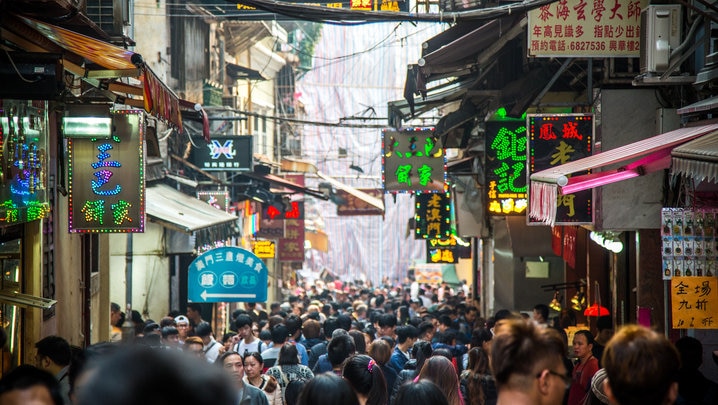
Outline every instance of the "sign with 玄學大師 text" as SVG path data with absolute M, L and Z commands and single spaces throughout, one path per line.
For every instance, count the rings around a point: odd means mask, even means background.
M 716 317 L 718 313 L 718 277 L 673 277 L 671 280 L 671 294 L 672 322 L 673 328 L 680 329 L 718 329 L 718 323 Z
M 529 11 L 528 34 L 528 51 L 531 56 L 546 57 L 639 57 L 640 48 L 641 12 L 648 6 L 649 0 L 616 0 L 610 1 L 560 0 Z

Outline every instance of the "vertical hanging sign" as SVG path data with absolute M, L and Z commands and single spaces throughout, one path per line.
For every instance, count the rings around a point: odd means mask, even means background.
M 415 195 L 415 220 L 416 224 L 415 235 L 415 239 L 448 239 L 451 233 L 451 201 L 449 193 L 424 193 Z
M 529 157 L 528 179 L 534 173 L 586 157 L 592 155 L 592 143 L 594 135 L 594 122 L 592 114 L 527 114 Z M 565 195 L 558 195 L 555 225 L 568 225 L 589 224 L 593 223 L 593 189 Z M 527 216 L 528 224 L 543 223 Z M 590 171 L 573 173 L 579 175 L 590 173 Z
M 112 125 L 114 130 L 109 138 L 68 138 L 69 172 L 69 229 L 70 233 L 144 232 L 145 209 L 144 204 L 145 196 L 143 162 L 144 127 L 143 112 L 138 109 L 112 112 Z
M 521 120 L 486 121 L 486 162 L 487 206 L 489 215 L 525 215 L 528 204 L 527 199 L 527 183 L 526 122 Z
M 444 152 L 440 141 L 433 128 L 414 128 L 402 130 L 383 130 L 383 148 L 382 159 L 384 187 L 386 192 L 445 192 L 446 174 L 446 164 Z

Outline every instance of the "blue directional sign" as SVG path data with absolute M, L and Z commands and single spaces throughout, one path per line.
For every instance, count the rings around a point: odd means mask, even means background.
M 250 251 L 237 247 L 219 247 L 206 252 L 199 256 L 190 264 L 188 272 L 188 301 L 193 302 L 264 302 L 267 298 L 268 269 L 262 260 Z

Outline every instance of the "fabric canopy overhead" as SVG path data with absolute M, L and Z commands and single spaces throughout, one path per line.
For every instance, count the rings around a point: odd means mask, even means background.
M 65 69 L 80 77 L 88 79 L 112 79 L 122 77 L 136 77 L 142 81 L 142 88 L 123 83 L 112 83 L 108 90 L 128 95 L 142 96 L 142 99 L 122 98 L 113 101 L 118 103 L 144 107 L 145 111 L 171 124 L 181 131 L 182 127 L 179 100 L 172 90 L 165 85 L 143 61 L 141 55 L 100 40 L 57 26 L 26 17 L 9 15 L 3 21 L 2 36 L 29 51 L 38 52 L 52 52 L 61 49 L 87 61 L 76 63 L 77 57 L 69 57 L 64 62 Z M 101 69 L 89 68 L 89 64 L 97 65 Z
M 183 193 L 165 184 L 158 184 L 146 187 L 146 214 L 154 221 L 168 228 L 186 233 L 190 233 L 208 228 L 224 225 L 228 225 L 233 228 L 237 217 L 218 209 L 199 199 Z M 230 232 L 226 237 L 232 236 Z
M 670 164 L 670 152 L 676 146 L 703 135 L 718 133 L 718 124 L 682 128 L 567 163 L 560 165 L 530 175 L 530 194 L 529 215 L 533 218 L 550 225 L 554 225 L 558 192 L 569 194 L 574 192 L 612 183 L 633 177 L 637 177 L 650 172 L 668 168 Z M 639 157 L 643 158 L 613 170 L 605 170 L 598 173 L 576 176 L 570 174 L 628 161 Z
M 715 132 L 686 143 L 673 149 L 671 153 L 672 159 L 672 173 L 675 175 L 681 175 L 694 178 L 697 181 L 702 181 L 717 182 L 718 178 L 718 133 Z

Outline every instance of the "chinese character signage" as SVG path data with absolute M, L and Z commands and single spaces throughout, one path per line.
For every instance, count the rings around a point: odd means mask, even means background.
M 526 120 L 505 120 L 503 121 L 486 121 L 486 161 L 487 207 L 490 215 L 525 215 L 527 206 L 527 185 Z
M 193 302 L 264 302 L 267 298 L 268 270 L 264 262 L 253 253 L 242 248 L 232 246 L 217 248 L 204 252 L 191 263 L 188 270 L 188 301 Z
M 718 277 L 674 277 L 671 281 L 671 292 L 672 324 L 674 329 L 718 329 L 718 323 L 716 317 L 718 314 Z
M 426 192 L 445 192 L 446 168 L 445 154 L 440 141 L 432 128 L 414 128 L 402 130 L 392 130 L 388 129 L 383 131 L 383 149 L 382 158 L 385 192 L 409 192 L 413 191 Z
M 471 258 L 471 243 L 460 244 L 456 237 L 452 235 L 448 238 L 444 239 L 427 239 L 427 263 L 458 263 L 460 258 Z
M 86 138 L 68 139 L 69 171 L 69 232 L 143 232 L 145 216 L 144 197 L 144 165 L 143 161 L 144 127 L 143 112 L 134 110 L 112 112 L 112 123 L 114 131 L 110 138 Z
M 593 114 L 527 114 L 529 146 L 529 163 L 528 178 L 534 173 L 586 157 L 591 155 L 594 129 Z M 558 195 L 557 202 L 556 225 L 566 225 L 589 224 L 593 222 L 593 189 L 566 195 Z M 528 224 L 538 222 L 527 216 Z M 574 174 L 578 175 L 590 173 L 587 171 Z
M 231 135 L 229 136 L 213 136 L 209 144 L 202 138 L 193 138 L 193 142 L 196 147 L 193 146 L 190 155 L 190 162 L 199 168 L 206 171 L 251 171 L 253 167 L 252 143 L 253 137 L 246 135 Z
M 217 209 L 227 212 L 229 212 L 230 199 L 229 198 L 229 194 L 226 190 L 224 191 L 203 191 L 197 192 L 197 198 L 207 203 Z
M 304 201 L 291 201 L 285 206 L 281 207 L 274 205 L 262 204 L 262 219 L 266 218 L 270 220 L 283 220 L 287 219 L 302 220 L 304 219 Z
M 383 215 L 385 211 L 341 189 L 335 191 L 336 195 L 347 203 L 345 204 L 337 205 L 337 216 L 353 216 L 376 215 Z M 381 200 L 384 198 L 384 191 L 381 189 L 358 189 L 361 191 Z
M 48 114 L 46 101 L 11 100 L 0 100 L 0 226 L 22 223 L 45 218 L 50 210 L 47 188 L 48 142 Z
M 718 236 L 716 225 L 718 218 L 718 208 L 699 209 L 663 208 L 661 218 L 662 262 L 663 279 L 668 280 L 673 277 L 688 276 L 715 276 L 718 253 L 716 243 Z
M 268 240 L 258 240 L 254 242 L 253 248 L 253 252 L 257 257 L 262 258 L 275 258 L 275 249 L 276 245 L 275 242 Z
M 304 261 L 304 245 L 305 235 L 304 220 L 284 220 L 284 237 L 279 240 L 279 261 Z
M 649 0 L 625 0 L 599 1 L 577 0 L 560 0 L 529 11 L 528 48 L 530 56 L 549 57 L 638 57 L 640 48 L 641 11 L 648 6 Z
M 296 4 L 306 4 L 306 6 L 314 6 L 324 8 L 332 8 L 367 11 L 386 11 L 397 12 L 401 11 L 405 12 L 409 12 L 409 1 L 369 0 L 343 0 L 336 1 L 318 2 L 311 0 L 291 0 L 287 3 Z M 243 14 L 246 13 L 249 17 L 252 14 L 268 14 L 263 10 L 257 10 L 255 7 L 237 3 L 237 11 Z
M 449 237 L 451 233 L 451 201 L 449 193 L 417 193 L 415 196 L 415 239 L 444 239 Z

